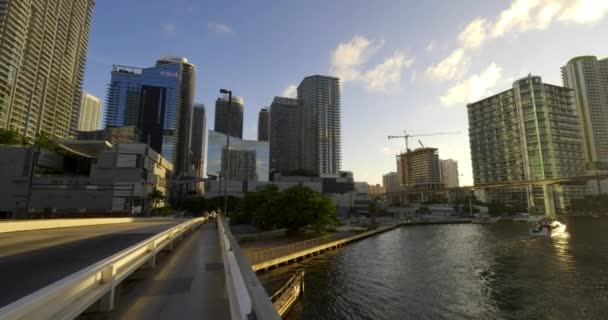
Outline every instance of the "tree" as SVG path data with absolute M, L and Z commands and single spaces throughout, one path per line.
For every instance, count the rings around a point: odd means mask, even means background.
M 288 234 L 298 234 L 301 228 L 309 225 L 313 225 L 320 231 L 325 225 L 335 221 L 335 217 L 336 207 L 329 198 L 302 185 L 298 185 L 289 188 L 284 191 L 279 203 L 276 207 L 276 210 L 281 210 L 282 225 L 288 228 Z
M 281 218 L 280 202 L 281 194 L 278 190 L 277 186 L 272 183 L 261 188 L 255 192 L 250 192 L 246 194 L 240 219 L 244 220 L 247 218 L 254 224 L 259 231 L 270 230 L 276 227 L 281 222 L 280 216 Z
M 157 189 L 155 188 L 152 192 L 148 194 L 148 198 L 153 201 L 153 208 L 156 208 L 159 203 L 163 200 L 165 199 L 165 197 L 163 193 Z
M 376 219 L 378 208 L 378 199 L 376 198 L 372 200 L 373 201 L 369 204 L 368 209 L 370 214 L 371 222 L 372 225 L 376 224 Z
M 10 129 L 0 129 L 0 144 L 7 144 L 11 145 L 22 144 L 27 144 L 29 141 L 26 137 L 20 136 L 18 132 L 14 130 Z
M 56 152 L 61 152 L 62 150 L 55 141 L 56 137 L 50 135 L 43 131 L 39 132 L 41 133 L 38 133 L 34 141 L 34 145 L 35 145 L 43 149 Z

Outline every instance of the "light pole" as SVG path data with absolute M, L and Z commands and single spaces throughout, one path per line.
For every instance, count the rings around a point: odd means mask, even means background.
M 229 156 L 230 143 L 231 125 L 231 112 L 232 90 L 220 89 L 220 94 L 228 94 L 228 114 L 227 118 L 228 126 L 228 131 L 226 135 L 226 158 L 224 172 L 224 213 L 225 217 L 228 217 L 228 195 L 227 191 L 228 189 L 229 173 L 228 175 L 230 157 Z

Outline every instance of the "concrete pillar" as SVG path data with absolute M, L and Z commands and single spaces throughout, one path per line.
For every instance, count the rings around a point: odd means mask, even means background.
M 553 191 L 553 187 L 550 185 L 543 185 L 544 202 L 545 210 L 545 214 L 549 216 L 555 216 L 556 214 L 554 196 Z

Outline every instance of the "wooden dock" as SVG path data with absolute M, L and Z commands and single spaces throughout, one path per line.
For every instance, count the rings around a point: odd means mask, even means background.
M 274 294 L 271 298 L 271 300 L 280 317 L 284 317 L 289 311 L 297 301 L 299 297 L 303 294 L 304 290 L 304 270 L 300 270 L 290 278 L 285 285 Z

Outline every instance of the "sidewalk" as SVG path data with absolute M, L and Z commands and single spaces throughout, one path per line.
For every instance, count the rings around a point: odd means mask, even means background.
M 225 292 L 224 272 L 216 224 L 212 222 L 203 225 L 196 231 L 188 236 L 176 246 L 175 250 L 157 261 L 156 269 L 141 270 L 135 275 L 135 279 L 126 281 L 116 293 L 116 307 L 114 311 L 106 314 L 97 314 L 92 317 L 86 316 L 81 318 L 89 319 L 229 319 L 229 307 Z

